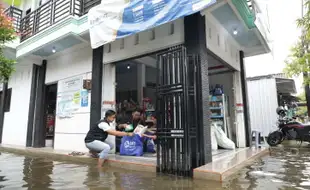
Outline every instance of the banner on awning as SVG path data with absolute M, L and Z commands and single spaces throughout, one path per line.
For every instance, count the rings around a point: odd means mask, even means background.
M 101 4 L 91 9 L 88 14 L 88 19 L 91 45 L 93 49 L 121 38 L 164 24 L 177 19 L 197 12 L 211 5 L 217 1 L 215 0 L 102 0 Z

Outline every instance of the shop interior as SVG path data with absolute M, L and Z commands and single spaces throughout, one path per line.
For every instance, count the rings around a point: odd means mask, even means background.
M 124 112 L 128 113 L 137 108 L 137 107 L 143 109 L 143 111 L 155 111 L 154 109 L 156 102 L 156 73 L 157 75 L 156 63 L 148 64 L 142 63 L 138 60 L 133 61 L 128 61 L 116 64 L 116 94 L 117 106 L 119 113 Z
M 132 111 L 138 107 L 142 109 L 144 113 L 144 119 L 149 120 L 155 119 L 156 99 L 156 81 L 157 77 L 156 56 L 149 56 L 133 60 L 121 62 L 116 64 L 116 95 L 117 113 L 126 114 L 130 115 Z M 212 147 L 215 154 L 224 150 L 230 150 L 235 148 L 236 138 L 235 126 L 233 124 L 234 112 L 232 108 L 233 106 L 233 70 L 221 62 L 221 60 L 212 56 L 209 56 L 210 93 L 210 108 L 213 131 L 218 127 L 222 130 L 231 143 L 226 146 L 220 146 L 223 141 L 219 142 L 215 140 L 216 132 L 212 131 L 213 136 L 212 139 Z M 116 151 L 119 152 L 120 138 L 117 138 L 116 143 Z
M 230 150 L 234 148 L 237 141 L 236 136 L 236 128 L 234 124 L 234 120 L 235 114 L 233 107 L 234 107 L 234 103 L 233 78 L 233 72 L 225 68 L 220 68 L 227 71 L 219 71 L 220 69 L 214 69 L 213 71 L 211 67 L 211 71 L 209 68 L 209 85 L 210 94 L 209 96 L 211 125 L 212 143 L 212 150 L 215 152 L 221 151 L 226 149 Z M 224 134 L 228 138 L 225 140 L 223 140 L 220 134 Z
M 45 108 L 45 122 L 44 122 L 46 134 L 45 139 L 45 146 L 48 147 L 53 147 L 54 143 L 54 139 L 55 133 L 54 134 L 55 128 L 55 122 L 56 112 L 57 92 L 57 84 L 53 84 L 51 85 L 47 85 L 46 87 L 46 91 Z
M 122 62 L 116 64 L 116 107 L 118 114 L 130 116 L 133 110 L 139 109 L 142 111 L 144 120 L 151 124 L 155 122 L 156 93 L 156 84 L 157 76 L 156 61 L 155 57 L 144 57 L 138 59 Z M 116 138 L 116 151 L 119 152 L 119 147 L 121 138 Z

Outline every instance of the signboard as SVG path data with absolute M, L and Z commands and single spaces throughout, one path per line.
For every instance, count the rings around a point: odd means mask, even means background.
M 57 111 L 56 115 L 60 118 L 68 118 L 72 117 L 73 112 L 77 111 L 79 108 L 79 104 L 76 104 L 75 95 L 72 93 L 59 93 L 57 97 Z
M 68 118 L 72 117 L 72 114 L 80 108 L 81 96 L 81 91 L 83 84 L 83 76 L 77 76 L 79 77 L 74 77 L 67 79 L 66 79 L 59 81 L 58 85 L 57 102 L 57 110 L 56 115 L 60 118 Z
M 82 87 L 83 83 L 83 77 L 81 76 L 76 76 L 78 77 L 67 78 L 69 79 L 60 80 L 58 84 L 58 91 L 59 93 L 73 91 L 80 91 Z
M 102 0 L 100 5 L 94 7 L 89 11 L 88 16 L 89 32 L 90 30 L 91 47 L 94 49 L 111 42 L 124 37 L 164 24 L 182 17 L 193 14 L 215 3 L 217 0 L 140 0 Z
M 236 105 L 236 109 L 237 113 L 243 113 L 243 104 L 241 103 L 237 103 Z
M 171 134 L 172 132 L 171 137 L 184 137 L 184 130 L 171 130 Z

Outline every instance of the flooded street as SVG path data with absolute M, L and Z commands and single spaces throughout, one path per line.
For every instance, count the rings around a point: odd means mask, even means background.
M 14 190 L 25 189 L 35 190 L 56 189 L 93 189 L 122 189 L 126 190 L 167 189 L 206 189 L 215 190 L 219 189 L 240 190 L 245 189 L 250 190 L 258 189 L 264 190 L 266 189 L 271 190 L 282 189 L 280 190 L 310 189 L 310 151 L 293 151 L 289 150 L 282 150 L 272 151 L 270 155 L 257 160 L 256 162 L 245 168 L 231 180 L 222 184 L 208 181 L 186 179 L 144 172 L 135 172 L 114 168 L 106 168 L 99 170 L 95 167 L 90 165 L 82 165 L 56 161 L 40 157 L 28 157 L 6 153 L 1 153 L 0 158 L 0 189 L 10 189 Z

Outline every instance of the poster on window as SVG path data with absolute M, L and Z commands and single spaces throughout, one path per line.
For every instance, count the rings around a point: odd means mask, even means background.
M 75 112 L 79 110 L 81 102 L 81 91 L 83 83 L 83 79 L 82 75 L 77 77 L 70 78 L 68 79 L 60 80 L 58 84 L 57 103 L 57 110 L 56 115 L 60 118 L 68 118 L 72 117 Z
M 81 91 L 81 107 L 88 107 L 88 100 L 89 102 L 88 97 L 88 91 L 84 89 Z
M 100 5 L 94 7 L 89 11 L 88 16 L 89 32 L 90 30 L 91 47 L 94 49 L 111 42 L 146 30 L 172 21 L 185 16 L 193 14 L 202 10 L 215 3 L 217 0 L 139 0 L 102 0 Z

